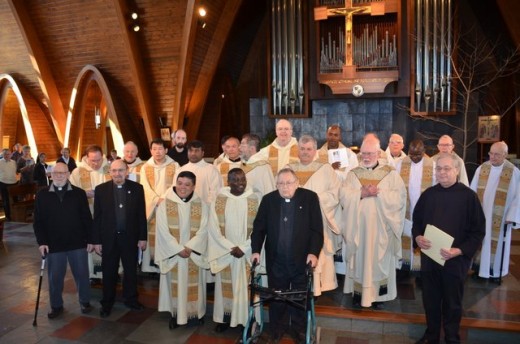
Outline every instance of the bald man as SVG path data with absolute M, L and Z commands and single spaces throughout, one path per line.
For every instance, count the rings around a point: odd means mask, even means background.
M 404 146 L 404 140 L 402 136 L 398 134 L 394 133 L 390 137 L 386 151 L 385 151 L 388 162 L 388 164 L 395 168 L 397 165 L 397 163 L 406 157 L 406 155 L 403 150 Z
M 280 119 L 276 124 L 276 139 L 269 145 L 261 149 L 259 153 L 259 158 L 262 160 L 267 160 L 271 166 L 274 175 L 288 164 L 298 161 L 298 143 L 295 137 L 293 137 L 293 129 L 292 125 L 288 120 Z
M 460 169 L 458 177 L 460 182 L 469 187 L 469 181 L 468 179 L 464 161 L 458 156 L 454 150 L 455 144 L 454 146 L 453 139 L 448 135 L 443 135 L 439 138 L 437 147 L 438 147 L 439 152 L 431 158 L 436 162 L 438 158 L 441 153 L 446 153 L 453 154 L 457 159 L 459 163 Z
M 509 270 L 511 239 L 511 230 L 507 229 L 520 225 L 520 171 L 511 162 L 507 161 L 508 147 L 504 141 L 494 143 L 491 147 L 489 153 L 489 161 L 479 166 L 471 183 L 470 188 L 477 193 L 483 208 L 486 220 L 486 234 L 482 246 L 480 254 L 474 258 L 478 266 L 478 276 L 482 278 L 496 278 L 507 275 Z M 503 260 L 501 265 L 502 249 L 504 249 Z M 504 225 L 506 232 L 504 236 Z M 502 271 L 499 270 L 502 264 Z

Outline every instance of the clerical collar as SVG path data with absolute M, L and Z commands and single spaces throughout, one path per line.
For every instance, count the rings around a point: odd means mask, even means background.
M 135 158 L 132 162 L 129 162 L 125 160 L 122 160 L 128 165 L 129 165 L 133 164 L 136 160 Z
M 288 199 L 284 198 L 284 200 L 286 203 L 290 203 L 291 201 L 291 199 Z
M 181 198 L 178 194 L 175 186 L 174 185 L 173 190 L 178 197 L 184 202 L 186 203 L 190 201 L 192 198 L 194 194 L 193 192 L 187 197 L 185 198 Z
M 240 162 L 241 161 L 241 157 L 235 158 L 237 159 L 231 159 L 229 156 L 228 159 L 232 162 Z
M 371 171 L 376 169 L 378 167 L 379 163 L 378 161 L 373 167 L 366 167 L 366 169 Z

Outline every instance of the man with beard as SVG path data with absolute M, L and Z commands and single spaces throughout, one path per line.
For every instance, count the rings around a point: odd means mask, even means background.
M 372 136 L 363 141 L 361 148 L 361 164 L 349 172 L 340 192 L 340 202 L 342 206 L 343 232 L 346 244 L 346 251 L 347 273 L 345 277 L 344 293 L 353 293 L 353 306 L 358 307 L 372 307 L 376 309 L 382 309 L 383 302 L 395 299 L 397 295 L 396 278 L 396 268 L 401 257 L 401 242 L 406 204 L 406 189 L 403 181 L 393 167 L 379 162 L 380 152 L 380 141 Z
M 53 181 L 51 185 L 39 191 L 36 196 L 33 227 L 42 257 L 47 256 L 48 269 L 49 294 L 51 310 L 48 314 L 48 319 L 55 319 L 63 313 L 63 294 L 64 282 L 68 263 L 77 287 L 81 311 L 84 315 L 92 310 L 90 303 L 90 292 L 87 248 L 88 246 L 92 220 L 85 191 L 72 185 L 67 181 L 70 174 L 66 163 L 57 162 L 52 172 Z
M 215 288 L 213 316 L 214 322 L 218 323 L 216 331 L 220 333 L 230 326 L 235 327 L 239 325 L 245 326 L 248 319 L 248 263 L 251 253 L 251 246 L 250 235 L 260 200 L 248 185 L 244 171 L 238 168 L 232 168 L 227 175 L 227 187 L 222 188 L 217 198 L 212 211 L 208 249 L 208 259 L 212 273 L 215 273 Z
M 173 132 L 171 136 L 173 145 L 171 149 L 168 150 L 168 156 L 178 163 L 181 167 L 190 161 L 188 159 L 187 150 L 185 146 L 187 141 L 187 136 L 186 132 L 182 129 L 178 129 Z

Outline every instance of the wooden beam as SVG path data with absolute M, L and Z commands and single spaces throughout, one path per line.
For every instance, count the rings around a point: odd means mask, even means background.
M 173 111 L 172 125 L 172 129 L 176 130 L 183 127 L 184 117 L 186 109 L 186 97 L 189 80 L 194 42 L 195 44 L 197 20 L 195 12 L 195 0 L 188 0 L 183 30 L 181 47 L 179 68 L 177 78 L 176 94 Z
M 134 81 L 136 96 L 140 113 L 143 120 L 148 143 L 154 138 L 159 136 L 159 132 L 158 119 L 153 113 L 148 86 L 146 82 L 146 75 L 141 56 L 140 51 L 137 44 L 136 37 L 139 33 L 131 31 L 128 26 L 129 22 L 127 17 L 130 11 L 126 4 L 127 0 L 113 0 L 119 22 L 126 51 L 130 66 L 130 74 Z
M 186 112 L 189 118 L 187 126 L 185 129 L 189 137 L 196 137 L 202 116 L 205 102 L 219 62 L 222 51 L 236 16 L 242 3 L 242 0 L 228 0 L 226 3 L 218 23 L 211 42 L 208 49 L 194 88 L 190 103 Z
M 39 38 L 27 10 L 27 2 L 23 1 L 8 0 L 11 11 L 18 25 L 21 34 L 24 40 L 33 66 L 38 76 L 38 81 L 47 102 L 50 117 L 53 123 L 57 138 L 63 145 L 66 125 L 66 113 L 56 85 L 54 77 L 51 70 Z

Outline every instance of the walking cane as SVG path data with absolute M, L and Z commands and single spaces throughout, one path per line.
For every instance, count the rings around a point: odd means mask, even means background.
M 508 226 L 508 223 L 504 223 L 503 233 L 504 231 L 503 238 L 503 242 L 501 256 L 500 270 L 498 284 L 500 287 L 502 280 L 502 274 L 504 258 L 505 244 Z M 517 225 L 513 223 L 512 225 L 514 226 Z
M 37 327 L 37 317 L 39 305 L 40 296 L 42 283 L 43 275 L 45 267 L 45 264 L 46 256 L 42 256 L 41 268 L 40 273 L 38 289 L 37 296 L 36 304 L 35 309 L 35 313 L 33 323 L 34 328 L 36 325 Z

